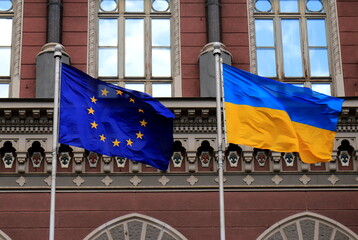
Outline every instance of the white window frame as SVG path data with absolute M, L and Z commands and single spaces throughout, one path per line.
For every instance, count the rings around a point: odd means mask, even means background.
M 328 59 L 330 66 L 330 77 L 325 79 L 330 80 L 331 84 L 331 93 L 333 96 L 337 96 L 341 97 L 344 96 L 344 88 L 340 44 L 336 0 L 324 0 L 326 16 L 327 43 L 328 47 Z M 255 13 L 254 15 L 255 0 L 247 0 L 248 14 L 249 37 L 250 55 L 250 71 L 257 74 L 256 42 L 255 37 Z M 307 78 L 300 81 L 295 82 L 293 79 L 292 83 L 304 82 L 305 87 L 310 87 L 312 83 L 316 82 L 320 84 L 319 78 Z M 289 80 L 289 78 L 285 79 L 280 74 L 282 65 L 277 67 L 278 80 L 282 81 Z M 276 61 L 282 61 L 281 53 L 276 54 L 277 58 Z M 277 0 L 272 0 L 273 4 L 277 4 Z M 263 19 L 265 14 L 260 14 Z M 272 14 L 273 17 L 278 15 Z M 283 45 L 280 43 L 275 43 L 278 44 Z M 281 64 L 276 63 L 277 65 Z
M 172 86 L 172 97 L 182 97 L 181 82 L 181 71 L 180 60 L 181 56 L 180 49 L 179 18 L 179 0 L 170 0 L 171 8 L 171 47 L 172 69 L 172 73 L 171 80 L 165 82 L 171 82 Z M 98 78 L 97 64 L 98 66 L 98 51 L 97 46 L 98 41 L 97 37 L 98 33 L 98 8 L 99 0 L 89 0 L 88 9 L 89 18 L 88 19 L 88 66 L 87 70 L 88 74 L 94 77 Z M 147 77 L 143 80 L 137 80 L 133 79 L 133 83 L 138 82 L 144 83 L 145 92 L 151 94 L 152 90 L 151 86 L 152 80 Z M 118 85 L 124 86 L 127 79 L 123 79 L 123 70 L 119 69 L 119 74 Z M 119 24 L 122 24 L 119 17 Z M 160 81 L 155 82 L 160 84 Z
M 13 21 L 12 33 L 11 52 L 10 74 L 9 78 L 1 79 L 0 78 L 0 82 L 5 83 L 9 83 L 9 98 L 20 98 L 20 81 L 21 59 L 21 53 L 22 33 L 23 11 L 23 0 L 13 0 L 13 11 L 9 12 L 10 13 L 5 12 L 1 12 L 0 15 L 6 17 L 12 17 Z

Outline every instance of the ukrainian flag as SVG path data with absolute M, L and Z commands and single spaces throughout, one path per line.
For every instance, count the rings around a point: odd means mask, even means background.
M 343 100 L 316 92 L 308 88 L 298 87 L 258 76 L 224 64 L 223 67 L 223 73 L 225 97 L 225 108 L 228 143 L 240 144 L 262 149 L 268 149 L 278 152 L 298 152 L 302 161 L 306 163 L 328 162 L 332 160 L 332 152 L 338 118 L 342 108 Z

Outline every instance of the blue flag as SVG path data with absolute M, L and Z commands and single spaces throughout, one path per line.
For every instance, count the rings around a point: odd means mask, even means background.
M 147 164 L 162 170 L 166 170 L 172 153 L 173 137 L 173 120 L 174 116 L 172 112 L 155 99 L 147 94 L 119 87 L 93 78 L 79 70 L 63 63 L 62 65 L 60 108 L 59 143 L 61 143 L 83 148 L 103 155 L 124 157 L 131 160 Z

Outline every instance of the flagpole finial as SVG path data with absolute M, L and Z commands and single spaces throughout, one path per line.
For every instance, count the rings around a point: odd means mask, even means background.
M 60 57 L 61 59 L 62 55 L 62 49 L 63 49 L 61 44 L 56 44 L 55 48 L 54 57 L 57 58 L 55 57 Z
M 221 55 L 221 45 L 223 45 L 219 42 L 214 42 L 213 45 L 214 50 L 213 51 L 213 55 L 216 55 L 217 54 Z

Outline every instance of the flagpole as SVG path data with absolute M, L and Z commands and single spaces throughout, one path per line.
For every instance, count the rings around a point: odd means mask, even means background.
M 60 67 L 62 55 L 62 46 L 58 44 L 55 47 L 54 57 L 55 59 L 55 75 L 54 98 L 54 104 L 53 127 L 53 135 L 52 158 L 52 162 L 51 185 L 51 194 L 50 217 L 50 223 L 49 236 L 49 240 L 54 240 L 55 220 L 55 205 L 56 185 L 56 181 L 57 159 L 58 135 L 58 126 L 59 104 L 59 94 L 60 72 Z
M 220 240 L 225 240 L 225 218 L 224 197 L 223 174 L 223 161 L 222 138 L 222 121 L 221 114 L 222 116 L 221 105 L 221 91 L 222 87 L 221 76 L 221 65 L 220 61 L 221 55 L 220 42 L 214 42 L 213 45 L 214 49 L 213 54 L 215 57 L 215 67 L 216 89 L 216 104 L 217 126 L 217 134 L 218 156 L 218 163 L 219 185 L 219 191 L 220 213 Z

